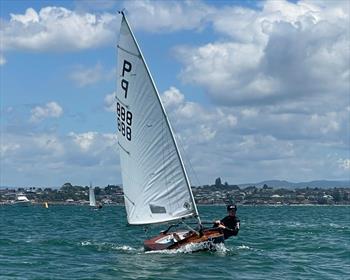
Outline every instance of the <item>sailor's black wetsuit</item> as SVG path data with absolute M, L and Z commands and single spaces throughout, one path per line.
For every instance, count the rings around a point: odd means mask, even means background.
M 228 229 L 223 229 L 224 237 L 224 239 L 226 239 L 232 236 L 236 236 L 238 234 L 240 225 L 240 221 L 238 217 L 236 216 L 227 216 L 221 220 L 221 223 Z

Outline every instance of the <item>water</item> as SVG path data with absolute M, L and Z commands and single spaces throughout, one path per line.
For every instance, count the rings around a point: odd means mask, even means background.
M 238 215 L 241 220 L 241 230 L 238 236 L 230 239 L 215 252 L 201 252 L 193 253 L 193 247 L 188 247 L 178 251 L 144 252 L 142 245 L 144 239 L 156 234 L 160 228 L 153 228 L 145 232 L 142 227 L 126 226 L 125 209 L 120 206 L 105 207 L 99 211 L 95 211 L 86 206 L 51 206 L 47 209 L 40 206 L 23 207 L 19 206 L 0 206 L 0 279 L 187 279 L 350 279 L 350 207 L 336 206 L 260 207 L 247 206 L 238 208 Z M 201 206 L 199 210 L 204 221 L 222 218 L 225 214 L 225 208 L 221 206 Z

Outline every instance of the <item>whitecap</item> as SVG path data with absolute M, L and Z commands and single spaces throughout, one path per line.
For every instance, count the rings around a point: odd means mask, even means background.
M 88 246 L 93 244 L 89 241 L 82 241 L 80 244 L 83 246 Z
M 252 249 L 248 246 L 241 244 L 243 245 L 237 246 L 237 249 L 244 249 L 242 250 L 246 249 L 248 250 Z
M 144 250 L 142 248 L 140 249 L 134 248 L 130 246 L 126 245 L 122 245 L 120 246 L 112 246 L 112 249 L 120 251 L 140 251 Z

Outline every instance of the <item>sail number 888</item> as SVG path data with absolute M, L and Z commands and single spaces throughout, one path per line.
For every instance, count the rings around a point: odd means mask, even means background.
M 132 113 L 124 108 L 119 102 L 117 102 L 117 106 L 118 124 L 118 130 L 127 140 L 131 141 L 131 137 L 132 131 L 131 132 L 132 118 Z

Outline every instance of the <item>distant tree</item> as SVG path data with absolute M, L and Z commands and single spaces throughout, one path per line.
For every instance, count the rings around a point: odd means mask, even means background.
M 101 193 L 101 188 L 99 187 L 95 187 L 95 194 L 98 195 Z
M 339 202 L 342 201 L 342 193 L 338 190 L 336 189 L 332 194 L 333 197 L 335 202 Z
M 72 187 L 72 184 L 68 182 L 64 184 L 63 183 L 62 188 L 67 188 Z
M 240 190 L 239 186 L 238 185 L 234 185 L 233 184 L 232 189 L 239 190 Z

